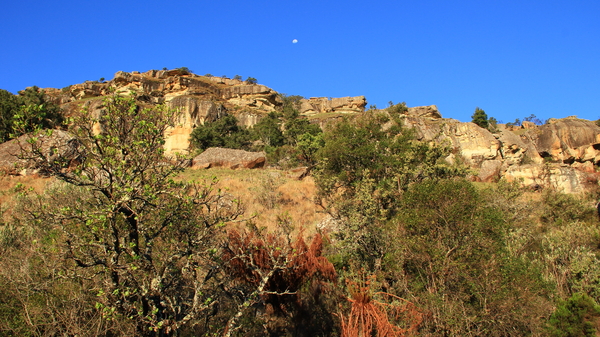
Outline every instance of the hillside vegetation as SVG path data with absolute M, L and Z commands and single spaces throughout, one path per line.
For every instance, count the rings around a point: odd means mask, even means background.
M 228 135 L 212 132 L 223 125 L 207 123 L 192 139 L 200 151 L 204 141 L 227 136 L 223 143 L 261 148 L 281 167 L 307 165 L 311 176 L 297 181 L 280 169 L 194 171 L 183 167 L 188 158 L 164 156 L 165 131 L 177 122 L 173 111 L 164 106 L 146 106 L 133 96 L 111 95 L 103 101 L 103 115 L 92 114 L 84 108 L 72 114 L 66 127 L 73 137 L 68 144 L 77 144 L 67 157 L 56 155 L 60 150 L 44 151 L 53 132 L 36 123 L 21 156 L 34 163 L 45 178 L 1 176 L 2 221 L 0 225 L 0 335 L 15 336 L 266 336 L 593 336 L 600 332 L 600 227 L 594 204 L 599 192 L 571 196 L 547 189 L 542 192 L 523 191 L 516 182 L 476 183 L 467 180 L 471 170 L 458 161 L 446 160 L 453 150 L 447 143 L 418 141 L 414 130 L 404 127 L 395 109 L 343 117 L 319 130 L 298 117 L 293 98 L 251 131 L 231 128 Z M 14 133 L 26 125 L 12 124 Z

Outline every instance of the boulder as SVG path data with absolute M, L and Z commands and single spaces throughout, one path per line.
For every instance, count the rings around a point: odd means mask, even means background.
M 221 89 L 221 98 L 227 101 L 229 104 L 243 108 L 248 108 L 252 110 L 257 110 L 265 112 L 269 112 L 273 111 L 283 103 L 277 92 L 265 86 L 256 84 L 239 84 Z
M 487 160 L 482 163 L 476 180 L 483 182 L 496 182 L 500 179 L 501 171 L 503 163 L 501 160 Z
M 248 151 L 215 147 L 206 149 L 206 150 L 192 160 L 192 168 L 198 169 L 216 167 L 222 167 L 234 169 L 241 168 L 246 168 L 251 169 L 264 167 L 266 160 L 266 154 L 263 152 L 248 152 Z
M 291 170 L 287 173 L 287 177 L 296 180 L 301 180 L 305 178 L 310 172 L 310 168 L 308 167 L 299 167 Z
M 4 143 L 0 144 L 0 171 L 9 174 L 18 175 L 41 174 L 48 174 L 43 169 L 51 166 L 53 170 L 69 170 L 79 163 L 84 157 L 80 150 L 79 143 L 68 132 L 61 130 L 52 130 L 50 133 L 42 132 L 34 138 L 30 135 L 23 135 L 17 138 Z M 29 154 L 34 150 L 39 154 L 37 155 Z M 34 143 L 29 142 L 32 139 L 37 139 Z
M 528 121 L 524 121 L 521 123 L 521 127 L 524 129 L 533 129 L 537 128 L 537 125 L 535 123 Z

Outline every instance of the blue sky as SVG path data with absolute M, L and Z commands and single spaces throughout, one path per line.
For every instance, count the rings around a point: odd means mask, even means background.
M 366 96 L 368 104 L 383 108 L 391 101 L 395 103 L 405 101 L 408 106 L 437 105 L 443 116 L 469 122 L 476 107 L 484 109 L 488 115 L 505 122 L 535 114 L 539 119 L 560 118 L 573 115 L 592 120 L 600 119 L 600 0 L 442 1 L 312 1 L 272 0 L 172 1 L 50 1 L 6 0 L 0 12 L 0 88 L 14 93 L 29 86 L 60 88 L 87 80 L 112 79 L 114 72 L 186 67 L 201 75 L 256 77 L 260 83 L 283 93 L 308 97 Z

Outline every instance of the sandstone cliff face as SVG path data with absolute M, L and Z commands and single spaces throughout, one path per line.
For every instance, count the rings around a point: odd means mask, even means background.
M 453 154 L 448 160 L 453 161 L 459 157 L 475 171 L 474 180 L 488 182 L 496 181 L 503 177 L 509 181 L 518 181 L 533 188 L 551 188 L 568 193 L 584 192 L 586 184 L 596 179 L 595 167 L 600 163 L 600 128 L 590 121 L 577 119 L 572 117 L 553 121 L 547 125 L 538 126 L 532 123 L 510 130 L 502 127 L 494 134 L 472 123 L 463 123 L 450 119 L 443 119 L 435 106 L 409 108 L 404 117 L 405 125 L 415 129 L 419 139 L 439 143 L 447 142 L 453 148 Z
M 462 123 L 456 120 L 450 119 L 433 119 L 418 117 L 406 116 L 403 121 L 407 127 L 414 128 L 417 133 L 417 138 L 426 141 L 433 141 L 437 143 L 446 143 L 452 146 L 454 154 L 458 154 L 471 166 L 478 166 L 485 160 L 492 160 L 501 158 L 500 153 L 501 144 L 490 132 L 472 123 Z
M 148 105 L 165 104 L 170 108 L 179 111 L 178 119 L 175 127 L 167 131 L 165 147 L 167 154 L 186 153 L 189 148 L 189 137 L 194 128 L 207 122 L 215 120 L 229 113 L 240 115 L 243 123 L 247 126 L 252 126 L 264 115 L 279 108 L 282 104 L 279 94 L 266 86 L 255 84 L 248 84 L 242 81 L 219 78 L 199 76 L 176 70 L 162 71 L 152 70 L 145 73 L 133 72 L 117 72 L 112 80 L 104 83 L 89 82 L 73 85 L 63 89 L 45 89 L 52 101 L 61 105 L 67 115 L 83 107 L 88 109 L 91 113 L 98 114 L 102 112 L 102 98 L 113 91 L 120 95 L 135 94 L 138 100 Z
M 453 153 L 447 160 L 460 160 L 472 167 L 475 173 L 472 179 L 482 181 L 495 181 L 503 177 L 509 180 L 521 181 L 524 185 L 551 187 L 568 192 L 582 191 L 586 181 L 594 180 L 595 170 L 600 162 L 600 128 L 590 121 L 580 120 L 573 117 L 562 119 L 551 119 L 546 125 L 538 126 L 532 123 L 524 122 L 522 127 L 500 128 L 498 132 L 492 133 L 472 123 L 463 123 L 450 119 L 444 119 L 435 105 L 408 108 L 403 117 L 405 125 L 415 129 L 419 139 L 439 143 L 444 142 L 451 146 Z M 279 109 L 283 105 L 279 94 L 266 86 L 226 78 L 198 76 L 177 70 L 159 71 L 153 70 L 145 73 L 133 72 L 117 72 L 112 80 L 104 83 L 90 81 L 60 89 L 44 89 L 51 99 L 62 106 L 67 114 L 83 107 L 95 114 L 102 114 L 102 97 L 110 94 L 109 88 L 113 88 L 117 94 L 128 95 L 134 92 L 138 100 L 146 105 L 163 104 L 179 111 L 178 120 L 175 127 L 167 131 L 165 148 L 168 154 L 188 152 L 189 136 L 195 127 L 229 114 L 234 114 L 243 125 L 251 127 L 268 113 Z M 323 125 L 345 113 L 363 113 L 367 102 L 364 96 L 335 98 L 313 98 L 300 100 L 300 113 L 310 118 L 318 114 L 330 113 L 331 117 L 321 116 L 314 121 Z
M 213 121 L 227 114 L 234 114 L 242 125 L 249 127 L 254 125 L 268 113 L 279 109 L 283 103 L 279 94 L 275 91 L 263 85 L 247 83 L 241 80 L 193 75 L 179 70 L 152 70 L 144 73 L 134 72 L 130 73 L 118 71 L 112 80 L 102 83 L 89 81 L 60 89 L 45 89 L 51 100 L 61 106 L 67 115 L 84 107 L 94 114 L 101 114 L 103 97 L 111 94 L 111 90 L 120 95 L 135 94 L 138 100 L 148 105 L 165 104 L 170 108 L 179 111 L 177 126 L 167 131 L 165 147 L 167 154 L 186 153 L 189 147 L 189 137 L 194 128 L 207 122 Z M 363 111 L 366 104 L 365 96 L 327 99 L 323 98 L 313 98 L 305 101 L 303 114 L 334 112 L 354 113 Z
M 358 96 L 356 97 L 329 98 L 323 97 L 316 97 L 301 100 L 300 113 L 307 116 L 324 113 L 355 113 L 364 112 L 367 101 L 364 96 Z
M 555 161 L 559 161 L 567 163 L 591 161 L 596 162 L 600 160 L 598 149 L 600 149 L 600 128 L 594 122 L 590 121 L 570 118 L 555 120 L 551 123 L 530 130 L 524 135 L 534 143 L 538 151 L 542 157 L 548 157 Z

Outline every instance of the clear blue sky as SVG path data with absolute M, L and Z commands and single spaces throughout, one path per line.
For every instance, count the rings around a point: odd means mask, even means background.
M 338 97 L 365 95 L 369 104 L 382 108 L 390 102 L 405 102 L 410 106 L 436 104 L 444 117 L 469 122 L 476 106 L 505 123 L 534 114 L 541 119 L 574 115 L 593 120 L 600 119 L 600 0 L 440 1 L 354 1 L 271 0 L 119 1 L 54 1 L 6 0 L 0 11 L 0 88 L 14 93 L 31 85 L 59 88 L 89 80 L 112 79 L 114 72 L 186 67 L 201 75 L 256 77 L 261 84 L 290 95 Z

